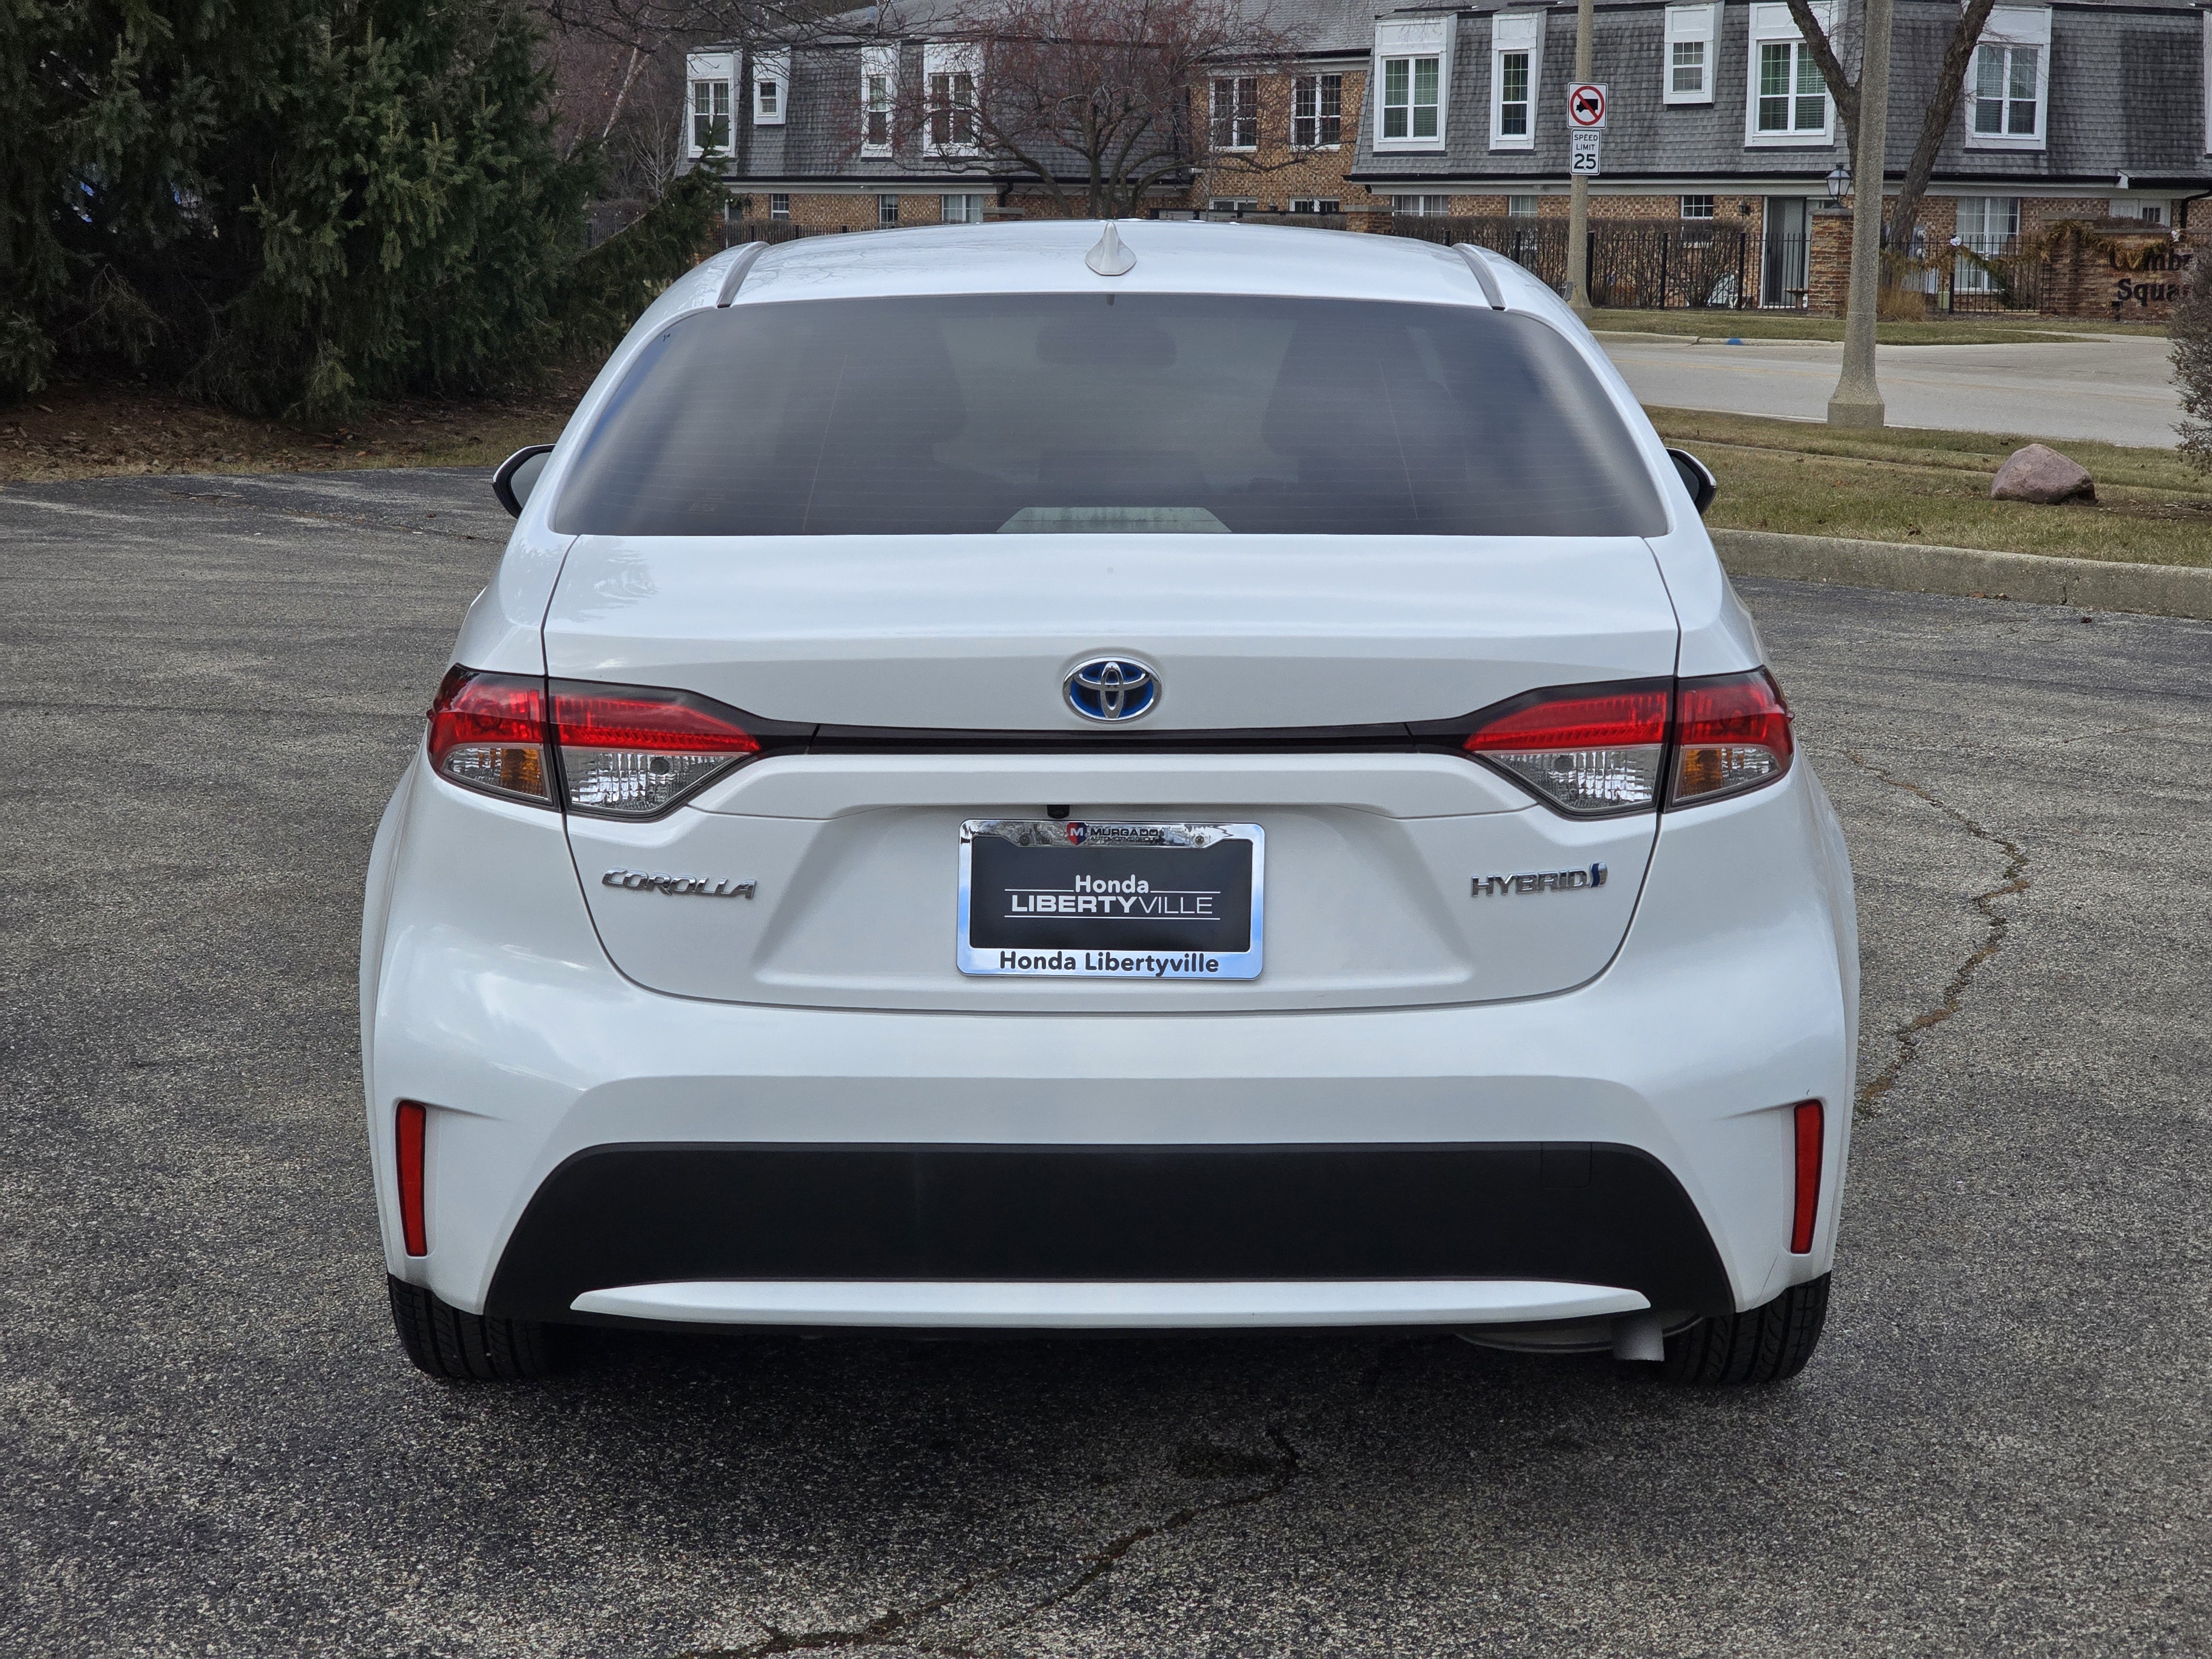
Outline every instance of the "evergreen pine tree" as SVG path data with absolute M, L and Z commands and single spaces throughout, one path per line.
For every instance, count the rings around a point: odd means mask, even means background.
M 619 295 L 604 292 L 579 260 L 597 156 L 561 157 L 554 146 L 535 31 L 518 0 L 0 0 L 0 392 L 33 391 L 56 366 L 134 365 L 249 411 L 329 418 L 364 396 L 468 392 L 526 375 L 570 343 L 604 344 L 615 313 L 635 315 L 641 272 L 624 270 Z M 719 204 L 694 190 L 653 238 L 663 284 L 697 257 Z

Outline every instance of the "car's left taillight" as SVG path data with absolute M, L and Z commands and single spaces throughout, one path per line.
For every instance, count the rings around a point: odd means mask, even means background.
M 456 665 L 447 672 L 428 714 L 428 748 L 430 763 L 441 776 L 463 787 L 493 795 L 547 807 L 556 805 L 547 740 L 544 682 L 538 678 L 486 673 Z
M 596 816 L 643 817 L 654 816 L 720 773 L 761 752 L 761 743 L 742 723 L 737 711 L 686 691 L 556 680 L 551 683 L 552 713 L 567 805 L 572 811 Z

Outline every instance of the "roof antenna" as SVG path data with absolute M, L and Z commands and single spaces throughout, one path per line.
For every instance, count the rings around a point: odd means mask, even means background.
M 1136 263 L 1134 255 L 1120 241 L 1115 221 L 1105 222 L 1100 240 L 1086 253 L 1085 262 L 1089 268 L 1101 276 L 1116 276 L 1127 273 Z

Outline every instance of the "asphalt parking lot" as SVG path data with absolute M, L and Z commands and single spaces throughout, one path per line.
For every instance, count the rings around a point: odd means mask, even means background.
M 493 566 L 507 528 L 478 474 L 392 472 L 298 477 L 107 480 L 0 492 L 0 660 L 10 736 L 0 906 L 0 1650 L 9 1654 L 659 1656 L 832 1650 L 991 1655 L 2131 1655 L 2212 1653 L 2212 624 L 1780 583 L 1743 584 L 1856 856 L 1867 963 L 1862 1108 L 1829 1335 L 1801 1379 L 1756 1394 L 1675 1393 L 1634 1367 L 1499 1356 L 1443 1337 L 912 1343 L 881 1340 L 608 1339 L 545 1386 L 443 1389 L 409 1370 L 390 1335 L 362 1146 L 355 1001 L 359 884 L 374 821 L 412 744 L 462 609 Z

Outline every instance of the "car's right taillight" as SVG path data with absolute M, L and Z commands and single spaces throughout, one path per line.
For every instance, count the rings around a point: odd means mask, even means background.
M 1581 817 L 1632 811 L 1655 806 L 1667 733 L 1669 695 L 1666 682 L 1570 689 L 1534 693 L 1487 714 L 1463 740 L 1464 752 L 1501 769 L 1565 812 Z
M 546 741 L 544 681 L 537 678 L 481 672 L 456 665 L 447 672 L 428 714 L 428 748 L 431 765 L 442 777 L 465 787 L 545 807 L 555 805 Z
M 1680 681 L 1675 693 L 1674 762 L 1667 799 L 1670 805 L 1695 804 L 1745 792 L 1779 779 L 1790 768 L 1793 753 L 1791 716 L 1777 684 L 1763 667 L 1748 672 Z

